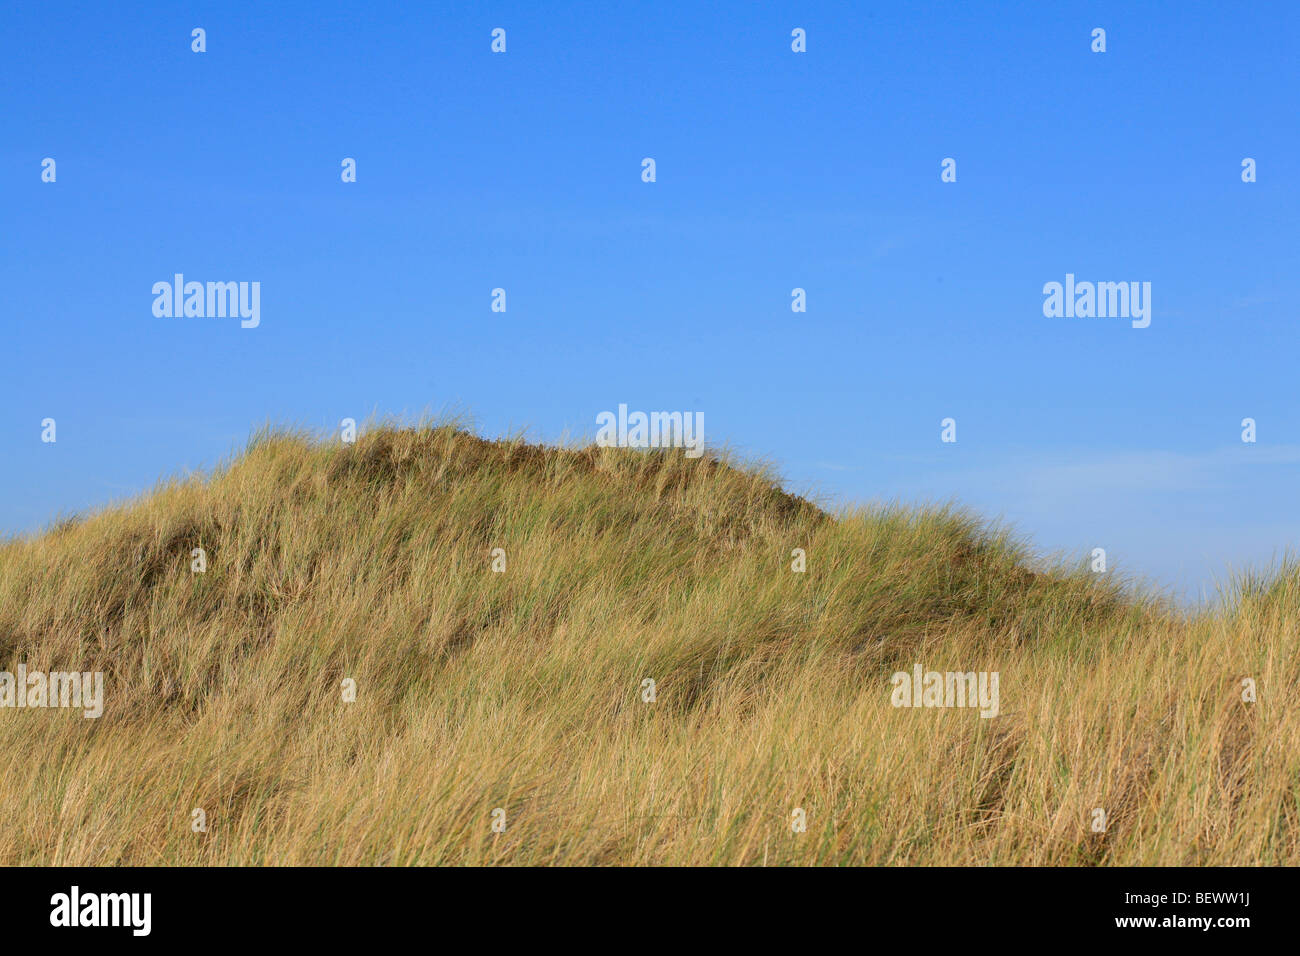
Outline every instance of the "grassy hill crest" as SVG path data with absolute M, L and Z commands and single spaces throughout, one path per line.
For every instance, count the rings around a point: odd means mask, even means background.
M 1104 575 L 1042 564 L 1008 535 L 954 509 L 873 508 L 833 515 L 782 489 L 771 473 L 713 456 L 483 440 L 453 426 L 374 427 L 350 445 L 267 431 L 213 473 L 168 481 L 141 498 L 0 546 L 0 669 L 103 671 L 104 715 L 88 720 L 75 710 L 0 708 L 0 753 L 5 753 L 0 863 L 397 863 L 894 863 L 1204 864 L 1300 862 L 1297 577 L 1290 569 L 1242 589 L 1222 608 L 1191 615 Z M 1001 713 L 985 720 L 974 709 L 897 707 L 891 703 L 891 674 L 923 669 L 1000 674 Z M 1105 832 L 1092 831 L 1097 808 L 1105 810 Z M 1247 677 L 1259 696 L 1241 699 Z

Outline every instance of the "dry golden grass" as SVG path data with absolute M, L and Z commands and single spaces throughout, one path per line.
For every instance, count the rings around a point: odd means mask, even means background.
M 268 432 L 212 475 L 168 483 L 140 500 L 0 546 L 0 669 L 105 671 L 105 714 L 95 721 L 68 709 L 0 709 L 0 864 L 1300 864 L 1300 576 L 1290 570 L 1245 586 L 1222 609 L 1188 616 L 1096 574 L 1036 566 L 1015 542 L 952 510 L 879 509 L 829 517 L 756 471 L 680 453 L 484 442 L 451 426 L 376 427 L 350 447 Z M 1002 713 L 891 707 L 889 675 L 917 662 L 932 670 L 999 671 Z M 791 572 L 791 549 L 807 549 L 807 573 Z M 194 547 L 207 550 L 208 572 L 190 573 Z M 1241 678 L 1257 680 L 1258 702 L 1241 701 Z M 1104 835 L 1089 829 L 1095 807 L 1109 814 Z M 508 570 L 494 574 L 489 553 L 505 548 Z M 208 832 L 191 830 L 192 809 L 206 810 Z M 807 832 L 791 832 L 793 808 L 805 809 Z M 657 681 L 656 702 L 641 701 L 642 679 Z M 343 678 L 356 680 L 357 701 L 342 701 Z M 493 809 L 506 810 L 506 831 L 492 832 Z

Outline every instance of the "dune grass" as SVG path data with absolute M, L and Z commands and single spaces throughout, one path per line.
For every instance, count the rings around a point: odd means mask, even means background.
M 77 709 L 0 709 L 0 864 L 999 864 L 1300 864 L 1300 575 L 1287 566 L 1265 580 L 1249 579 L 1219 608 L 1189 613 L 1105 575 L 1039 563 L 1015 540 L 953 509 L 874 508 L 831 516 L 782 490 L 769 474 L 708 456 L 484 441 L 453 426 L 375 427 L 350 445 L 267 431 L 214 473 L 165 483 L 141 499 L 0 546 L 0 669 L 104 671 L 104 716 L 86 720 Z M 893 707 L 890 676 L 920 663 L 926 670 L 1000 673 L 1000 715 L 986 720 L 974 709 Z M 191 572 L 192 549 L 205 549 L 207 571 Z M 1243 677 L 1255 680 L 1257 701 L 1242 701 Z M 806 551 L 806 572 L 792 572 L 793 549 Z M 1096 808 L 1106 811 L 1105 832 L 1092 832 Z M 206 833 L 193 829 L 195 808 L 206 814 Z

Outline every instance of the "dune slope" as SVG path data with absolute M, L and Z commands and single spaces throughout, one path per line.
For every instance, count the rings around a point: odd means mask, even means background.
M 782 491 L 770 475 L 709 457 L 603 448 L 561 449 L 482 440 L 454 427 L 374 428 L 351 445 L 266 433 L 214 474 L 166 483 L 139 500 L 0 546 L 0 670 L 104 672 L 103 716 L 87 720 L 78 709 L 0 708 L 0 864 L 1300 864 L 1299 577 L 1287 571 L 1243 590 L 1223 609 L 1187 617 L 1100 574 L 1040 566 L 1013 540 L 954 510 L 875 509 L 834 516 Z M 998 673 L 998 716 L 984 718 L 976 707 L 894 707 L 893 673 L 922 670 Z M 200 547 L 207 569 L 191 570 Z

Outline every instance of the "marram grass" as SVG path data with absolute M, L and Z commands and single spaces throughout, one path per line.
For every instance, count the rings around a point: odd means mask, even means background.
M 1039 564 L 1013 540 L 952 509 L 879 508 L 832 516 L 782 491 L 769 475 L 706 456 L 483 441 L 452 426 L 372 429 L 351 445 L 266 433 L 214 474 L 169 482 L 139 500 L 0 546 L 0 669 L 104 671 L 104 715 L 88 720 L 76 709 L 0 709 L 0 864 L 646 864 L 691 865 L 920 864 L 1300 864 L 1300 576 L 1289 568 L 1246 582 L 1216 609 L 1186 613 L 1107 576 Z M 1000 712 L 892 706 L 890 675 L 913 668 L 1000 674 Z M 205 550 L 207 572 L 191 573 L 192 549 Z M 793 549 L 805 549 L 807 571 L 791 571 Z M 1255 702 L 1242 700 L 1245 677 L 1258 688 Z M 505 571 L 492 571 L 494 548 L 504 549 Z

